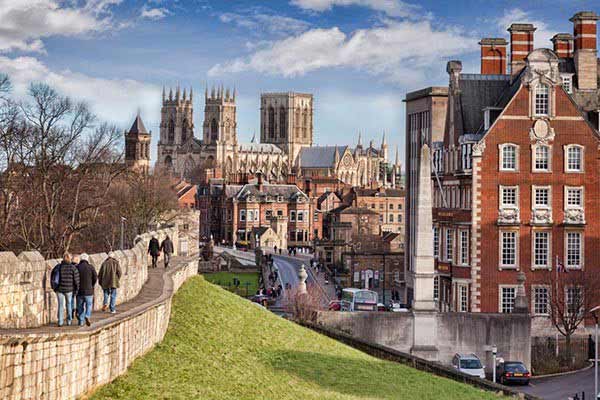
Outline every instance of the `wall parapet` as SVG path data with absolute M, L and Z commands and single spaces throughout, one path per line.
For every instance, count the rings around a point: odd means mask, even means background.
M 4 334 L 0 330 L 0 365 L 2 369 L 0 376 L 0 398 L 13 400 L 42 399 L 48 400 L 67 399 L 74 399 L 112 381 L 124 373 L 133 361 L 144 354 L 165 337 L 169 322 L 173 295 L 187 279 L 197 274 L 197 260 L 191 258 L 162 274 L 164 280 L 161 294 L 150 300 L 104 321 L 96 322 L 90 327 L 83 327 L 76 330 L 52 330 L 52 332 Z
M 0 329 L 14 329 L 33 328 L 56 322 L 57 318 L 57 303 L 56 296 L 50 285 L 50 270 L 61 261 L 57 259 L 45 260 L 38 251 L 26 251 L 17 256 L 11 252 L 0 252 Z M 120 283 L 117 300 L 117 305 L 126 302 L 134 298 L 138 294 L 148 277 L 148 270 L 149 258 L 147 251 L 148 243 L 154 234 L 161 241 L 167 234 L 172 238 L 176 255 L 179 248 L 179 236 L 177 227 L 172 227 L 142 234 L 136 237 L 134 246 L 130 249 L 115 251 L 115 258 L 119 261 L 123 274 Z M 109 256 L 105 253 L 90 254 L 90 263 L 99 271 L 102 262 Z M 102 298 L 102 290 L 97 284 L 94 295 L 96 299 Z M 100 301 L 95 301 L 94 310 L 100 309 L 102 305 Z

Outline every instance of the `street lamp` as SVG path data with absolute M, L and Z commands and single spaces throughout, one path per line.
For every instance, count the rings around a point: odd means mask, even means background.
M 597 314 L 600 310 L 600 306 L 596 306 L 589 311 L 593 316 L 595 320 L 595 331 L 594 350 L 595 348 L 594 361 L 595 370 L 594 377 L 595 377 L 594 384 L 595 382 L 594 391 L 594 395 L 596 399 L 600 398 L 598 391 L 598 314 Z
M 496 383 L 496 363 L 497 347 L 498 346 L 494 345 L 492 347 L 492 366 L 493 382 Z
M 121 216 L 121 222 L 120 229 L 121 227 L 120 236 L 120 249 L 123 250 L 124 250 L 124 224 L 127 220 L 125 217 Z

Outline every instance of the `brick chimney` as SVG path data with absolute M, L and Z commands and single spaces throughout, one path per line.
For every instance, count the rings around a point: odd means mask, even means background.
M 573 58 L 574 42 L 573 36 L 568 33 L 560 33 L 553 36 L 551 40 L 553 44 L 553 49 L 559 58 Z
M 575 43 L 574 50 L 574 60 L 577 77 L 578 87 L 581 90 L 597 90 L 597 25 L 598 15 L 592 11 L 583 11 L 575 14 L 570 20 L 574 25 L 574 39 Z
M 518 74 L 526 65 L 526 58 L 530 52 L 534 50 L 534 33 L 536 29 L 532 24 L 513 23 L 508 29 L 510 33 L 511 51 L 511 74 L 514 75 Z
M 507 68 L 506 62 L 507 58 L 507 41 L 502 38 L 483 38 L 479 43 L 481 47 L 481 74 L 487 75 L 490 74 L 506 74 Z

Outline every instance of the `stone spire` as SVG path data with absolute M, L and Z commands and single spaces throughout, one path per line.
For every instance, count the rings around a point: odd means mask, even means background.
M 396 145 L 395 150 L 395 161 L 394 165 L 397 166 L 399 166 L 400 165 L 399 160 L 399 156 L 398 145 Z
M 165 86 L 163 85 L 162 95 L 162 99 L 163 103 L 164 103 L 166 99 Z
M 360 129 L 358 135 L 357 147 L 362 147 L 362 135 L 360 131 Z
M 193 100 L 193 89 L 194 88 L 190 87 L 190 91 L 189 100 L 191 103 Z
M 183 101 L 186 101 L 187 97 L 187 90 L 188 89 L 184 88 L 183 93 Z
M 237 101 L 236 100 L 236 88 L 234 85 L 233 94 L 233 102 Z
M 176 90 L 176 100 L 179 101 L 180 99 L 180 87 L 178 83 Z
M 335 147 L 334 158 L 334 162 L 336 167 L 338 165 L 340 160 L 340 156 L 337 145 Z
M 173 92 L 171 87 L 170 89 L 169 96 L 169 100 L 172 101 L 173 99 Z

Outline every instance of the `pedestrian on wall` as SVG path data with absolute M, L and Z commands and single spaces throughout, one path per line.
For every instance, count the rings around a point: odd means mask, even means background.
M 92 325 L 90 320 L 92 312 L 94 296 L 94 287 L 98 280 L 96 270 L 89 262 L 89 255 L 85 253 L 80 255 L 80 261 L 77 265 L 77 269 L 79 273 L 80 281 L 79 290 L 77 294 L 77 312 L 79 325 L 82 326 L 84 323 L 88 326 Z
M 154 235 L 149 242 L 148 250 L 148 254 L 150 254 L 152 259 L 152 268 L 156 268 L 157 266 L 157 260 L 160 254 L 160 245 L 158 240 Z
M 109 309 L 112 314 L 116 313 L 116 304 L 117 290 L 119 287 L 119 283 L 122 272 L 119 263 L 115 258 L 113 252 L 110 252 L 108 257 L 102 264 L 98 276 L 98 280 L 103 290 L 104 297 L 102 310 L 105 311 Z
M 72 262 L 72 257 L 69 252 L 64 253 L 62 261 L 54 267 L 51 273 L 51 286 L 57 295 L 58 309 L 58 326 L 63 326 L 64 322 L 65 309 L 66 307 L 67 325 L 71 325 L 73 316 L 73 295 L 78 292 L 79 282 L 79 274 L 77 269 Z
M 168 268 L 171 256 L 174 252 L 174 248 L 173 243 L 168 234 L 165 239 L 161 242 L 159 254 L 161 250 L 162 251 L 164 255 L 164 262 L 165 268 Z
M 77 313 L 77 292 L 74 292 L 72 298 L 72 319 L 74 320 L 78 318 Z M 72 254 L 72 260 L 71 262 L 76 269 L 80 260 L 80 256 L 76 254 Z

